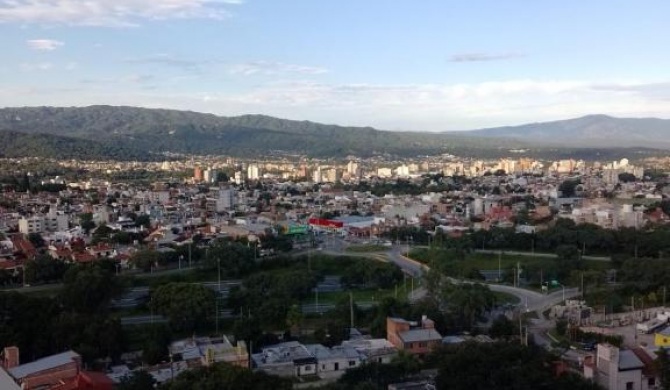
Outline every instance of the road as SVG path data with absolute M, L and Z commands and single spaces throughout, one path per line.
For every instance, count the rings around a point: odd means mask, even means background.
M 491 250 L 479 249 L 474 251 L 477 253 L 492 254 L 497 254 L 501 253 L 507 255 L 524 256 L 540 258 L 558 258 L 557 254 L 548 253 L 526 252 L 527 251 Z M 612 257 L 602 256 L 593 256 L 585 255 L 581 257 L 584 260 L 590 260 L 597 261 L 610 262 Z
M 552 341 L 547 335 L 547 331 L 554 326 L 553 322 L 544 318 L 543 312 L 553 306 L 565 300 L 579 296 L 580 292 L 575 288 L 566 288 L 547 294 L 521 288 L 506 285 L 494 284 L 487 284 L 492 291 L 509 294 L 518 298 L 517 310 L 521 312 L 536 312 L 538 318 L 531 319 L 527 326 L 527 331 L 533 334 L 535 343 L 550 350 Z M 395 246 L 385 253 L 387 259 L 400 267 L 405 273 L 413 277 L 421 277 L 423 273 L 429 270 L 428 266 L 411 259 L 403 255 L 403 246 Z M 419 288 L 410 294 L 409 300 L 414 301 L 422 298 L 426 293 L 425 288 Z M 570 350 L 563 353 L 567 357 L 574 360 L 578 360 L 580 356 L 579 352 Z M 469 282 L 450 278 L 453 283 L 467 283 Z M 505 252 L 512 254 L 522 254 L 525 252 Z M 368 254 L 369 257 L 376 258 L 380 255 Z M 598 258 L 596 260 L 608 261 L 610 259 Z

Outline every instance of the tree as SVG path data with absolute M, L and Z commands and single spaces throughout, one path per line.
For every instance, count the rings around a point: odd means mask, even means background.
M 145 272 L 150 272 L 152 268 L 157 266 L 159 262 L 160 255 L 157 251 L 149 249 L 145 249 L 136 252 L 133 254 L 130 260 L 135 267 L 140 269 Z
M 165 390 L 190 390 L 194 389 L 205 390 L 292 390 L 292 382 L 290 379 L 271 376 L 262 372 L 254 372 L 250 370 L 225 363 L 216 363 L 208 367 L 199 367 L 195 369 L 186 371 L 179 375 L 174 381 L 168 382 L 160 389 Z
M 151 294 L 151 304 L 153 309 L 158 313 L 167 316 L 175 330 L 180 331 L 194 331 L 206 323 L 207 318 L 211 318 L 215 311 L 216 299 L 216 293 L 212 290 L 199 284 L 183 283 L 170 283 L 159 286 Z
M 303 318 L 302 312 L 300 308 L 297 304 L 293 304 L 289 309 L 286 315 L 286 325 L 293 336 L 294 330 L 298 338 L 300 335 L 300 326 L 302 322 Z
M 168 359 L 168 350 L 171 339 L 171 332 L 169 327 L 165 324 L 154 324 L 144 333 L 144 342 L 142 350 L 142 359 L 146 364 L 151 365 L 157 364 Z
M 41 248 L 45 246 L 45 242 L 41 234 L 37 233 L 29 233 L 27 237 L 28 239 L 35 248 Z
M 154 378 L 150 374 L 143 370 L 137 370 L 130 375 L 124 376 L 121 380 L 117 387 L 118 390 L 149 390 L 153 389 L 156 382 Z
M 419 372 L 420 365 L 414 356 L 402 352 L 388 364 L 383 364 L 376 362 L 366 363 L 358 367 L 347 370 L 342 377 L 338 380 L 338 384 L 346 388 L 357 388 L 362 384 L 367 384 L 372 389 L 386 389 L 389 384 L 400 382 L 406 380 Z
M 638 179 L 633 174 L 625 172 L 621 173 L 618 176 L 619 181 L 625 183 L 634 182 Z
M 219 271 L 219 266 L 223 277 L 237 278 L 251 273 L 257 266 L 254 260 L 254 249 L 246 245 L 228 240 L 220 240 L 215 241 L 209 249 L 203 265 L 204 270 L 211 271 Z
M 563 181 L 559 186 L 558 191 L 560 191 L 561 195 L 561 197 L 566 198 L 574 197 L 576 188 L 580 183 L 581 185 L 581 180 L 568 179 L 568 180 Z
M 437 351 L 433 357 L 438 363 L 438 375 L 436 379 L 437 389 L 456 389 L 479 390 L 496 389 L 500 390 L 525 389 L 543 389 L 572 390 L 601 389 L 598 385 L 581 378 L 574 374 L 564 374 L 558 377 L 554 375 L 551 362 L 555 359 L 545 351 L 537 347 L 528 347 L 509 342 L 485 343 L 478 343 L 471 342 L 445 347 Z
M 493 320 L 491 327 L 489 330 L 489 335 L 493 338 L 500 338 L 507 339 L 518 334 L 518 330 L 515 324 L 504 315 L 500 314 L 497 318 Z
M 142 214 L 142 215 L 137 216 L 135 220 L 135 225 L 138 227 L 143 227 L 147 229 L 151 227 L 151 221 L 150 216 L 146 214 Z
M 82 229 L 87 234 L 89 234 L 92 229 L 96 226 L 93 220 L 93 217 L 92 213 L 83 213 L 79 215 L 80 223 L 80 225 Z
M 61 280 L 68 268 L 67 264 L 60 260 L 51 258 L 49 255 L 39 255 L 34 259 L 27 262 L 25 266 L 25 281 L 28 283 L 42 282 L 47 283 Z
M 579 270 L 583 268 L 583 263 L 580 252 L 576 245 L 561 245 L 556 248 L 556 253 L 557 257 L 556 260 L 558 275 L 558 277 L 564 281 L 569 277 L 571 272 L 575 270 Z
M 65 308 L 69 309 L 78 313 L 88 313 L 88 314 L 105 312 L 112 298 L 120 293 L 122 289 L 114 274 L 114 265 L 108 266 L 103 260 L 95 263 L 86 265 L 78 265 L 70 268 L 65 274 L 63 279 L 64 283 L 63 288 L 60 294 L 60 298 Z

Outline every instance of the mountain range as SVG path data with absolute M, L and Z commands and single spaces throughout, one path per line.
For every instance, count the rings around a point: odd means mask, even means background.
M 281 119 L 262 115 L 246 115 L 234 117 L 225 117 L 188 111 L 109 106 L 83 107 L 25 107 L 0 109 L 0 155 L 8 157 L 35 156 L 63 158 L 138 160 L 162 160 L 164 152 L 191 154 L 216 154 L 237 156 L 298 155 L 329 157 L 389 155 L 400 156 L 433 155 L 445 153 L 486 157 L 504 155 L 512 149 L 553 150 L 562 153 L 579 153 L 587 148 L 595 149 L 633 147 L 664 149 L 670 148 L 670 120 L 650 118 L 617 118 L 601 115 L 594 115 L 568 120 L 459 132 L 402 132 L 377 130 L 370 127 L 350 127 Z

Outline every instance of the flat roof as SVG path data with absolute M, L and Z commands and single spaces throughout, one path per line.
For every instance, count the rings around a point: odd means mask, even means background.
M 414 329 L 399 333 L 399 337 L 405 342 L 415 342 L 432 341 L 434 340 L 441 341 L 442 337 L 436 330 L 432 329 Z

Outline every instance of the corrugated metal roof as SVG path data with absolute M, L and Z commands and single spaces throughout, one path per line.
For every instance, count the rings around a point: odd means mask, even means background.
M 438 340 L 436 341 L 441 341 L 442 337 L 436 330 L 432 329 L 415 329 L 399 333 L 399 337 L 405 342 L 420 342 Z
M 619 364 L 618 362 L 619 370 L 622 371 L 640 369 L 644 367 L 644 363 L 638 358 L 632 350 L 621 350 L 619 354 Z
M 8 371 L 15 379 L 21 379 L 32 374 L 45 370 L 51 369 L 56 367 L 70 363 L 76 358 L 80 358 L 80 355 L 73 351 L 68 351 L 63 353 L 43 358 L 30 363 L 25 364 L 9 369 Z

